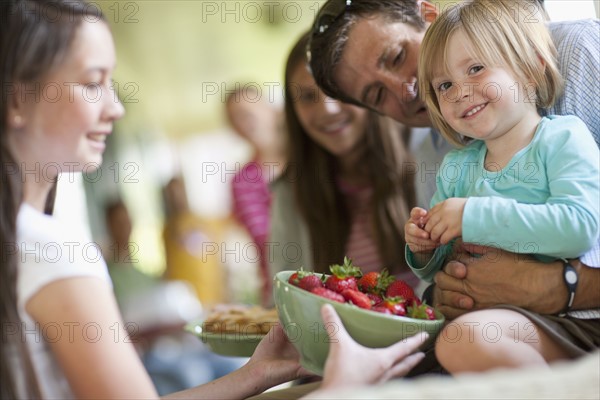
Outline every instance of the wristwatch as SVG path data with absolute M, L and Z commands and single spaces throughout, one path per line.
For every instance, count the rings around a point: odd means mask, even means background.
M 568 291 L 568 299 L 566 304 L 564 308 L 558 315 L 561 317 L 565 317 L 570 310 L 574 302 L 575 294 L 579 279 L 578 274 L 575 268 L 569 262 L 565 260 L 564 263 L 563 274 L 563 278 Z

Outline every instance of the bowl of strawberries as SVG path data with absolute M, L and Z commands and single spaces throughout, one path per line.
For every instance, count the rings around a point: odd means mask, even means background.
M 383 348 L 421 332 L 427 332 L 432 341 L 444 325 L 444 316 L 427 304 L 422 303 L 408 284 L 389 275 L 385 272 L 371 272 L 363 275 L 359 268 L 353 265 L 350 259 L 345 258 L 343 265 L 331 265 L 331 275 L 302 271 L 284 271 L 277 273 L 274 279 L 274 298 L 280 321 L 289 339 L 299 352 L 302 366 L 318 375 L 322 375 L 324 364 L 328 354 L 330 341 L 327 331 L 335 333 L 336 327 L 324 326 L 320 313 L 321 307 L 327 303 L 333 305 L 345 328 L 353 339 L 364 346 L 374 348 Z

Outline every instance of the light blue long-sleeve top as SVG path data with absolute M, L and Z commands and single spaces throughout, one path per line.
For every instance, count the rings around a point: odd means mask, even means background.
M 474 141 L 465 148 L 453 150 L 446 155 L 436 178 L 437 190 L 431 201 L 431 206 L 452 197 L 468 198 L 464 210 L 462 224 L 462 237 L 464 242 L 496 247 L 515 253 L 534 255 L 544 262 L 559 258 L 575 258 L 587 251 L 598 241 L 600 220 L 600 153 L 591 133 L 580 119 L 574 116 L 551 116 L 542 118 L 531 142 L 516 154 L 503 169 L 485 170 L 484 163 L 487 150 L 484 141 Z M 431 281 L 434 274 L 442 268 L 444 260 L 451 250 L 451 244 L 436 248 L 432 258 L 425 266 L 417 265 L 411 251 L 406 247 L 407 261 L 416 275 L 425 280 Z

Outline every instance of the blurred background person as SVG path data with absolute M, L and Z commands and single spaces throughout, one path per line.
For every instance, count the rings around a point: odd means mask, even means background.
M 274 200 L 271 222 L 271 242 L 277 242 L 270 273 L 303 267 L 308 270 L 328 272 L 328 265 L 341 263 L 346 255 L 364 272 L 379 271 L 384 267 L 416 287 L 418 280 L 407 267 L 404 256 L 403 226 L 409 216 L 409 209 L 415 204 L 414 179 L 410 166 L 411 159 L 405 147 L 408 137 L 400 125 L 365 109 L 328 98 L 317 86 L 308 67 L 305 52 L 307 37 L 303 36 L 292 49 L 285 70 L 285 110 L 289 147 L 288 157 L 289 163 L 281 178 L 273 184 Z
M 147 290 L 155 286 L 159 283 L 159 279 L 151 276 L 141 271 L 138 267 L 138 262 L 137 255 L 138 249 L 137 244 L 131 241 L 132 225 L 132 221 L 128 210 L 124 202 L 120 198 L 106 204 L 105 211 L 105 216 L 106 228 L 108 239 L 108 244 L 104 252 L 108 268 L 113 284 L 113 289 L 118 302 L 121 308 L 126 304 L 128 296 L 135 295 L 136 292 Z
M 165 220 L 163 234 L 166 262 L 165 278 L 171 280 L 181 280 L 189 282 L 193 287 L 197 296 L 204 308 L 226 300 L 225 272 L 219 257 L 221 230 L 221 224 L 213 224 L 195 214 L 189 207 L 185 184 L 182 177 L 177 176 L 170 179 L 163 189 L 163 195 L 165 211 Z
M 278 110 L 266 96 L 252 85 L 246 84 L 243 88 L 229 93 L 226 99 L 226 114 L 232 128 L 237 134 L 248 142 L 252 149 L 252 156 L 251 161 L 244 165 L 234 177 L 232 183 L 233 215 L 246 229 L 252 240 L 256 244 L 259 260 L 259 272 L 261 283 L 260 300 L 263 305 L 271 302 L 271 278 L 268 272 L 268 255 L 266 251 L 266 242 L 269 235 L 271 198 L 269 183 L 279 176 L 285 164 L 284 142 L 280 130 L 280 115 Z

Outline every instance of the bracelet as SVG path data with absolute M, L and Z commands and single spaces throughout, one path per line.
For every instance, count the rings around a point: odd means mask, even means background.
M 575 296 L 576 289 L 578 284 L 578 274 L 575 268 L 569 262 L 565 260 L 564 263 L 563 274 L 563 278 L 568 291 L 568 297 L 567 302 L 565 306 L 558 316 L 563 317 L 567 315 L 571 308 L 573 304 Z

